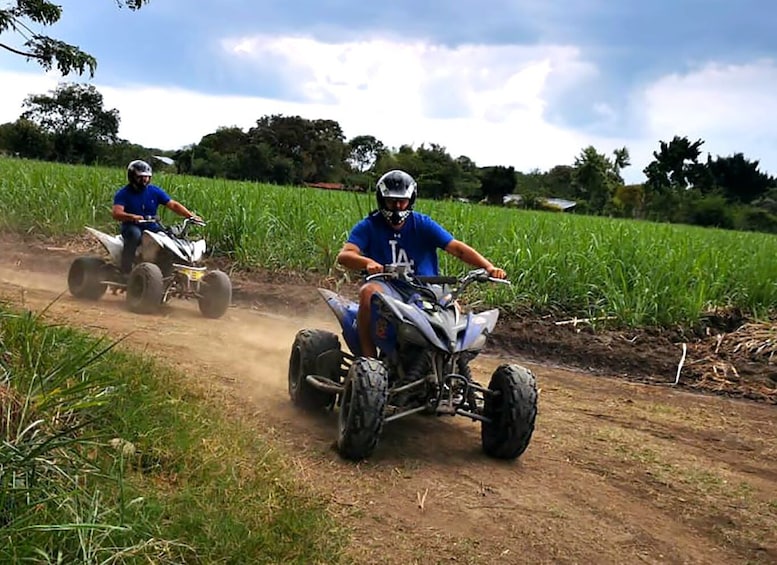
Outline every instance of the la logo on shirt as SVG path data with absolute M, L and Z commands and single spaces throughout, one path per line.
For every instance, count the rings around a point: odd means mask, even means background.
M 399 242 L 395 239 L 391 239 L 389 243 L 391 250 L 392 260 L 392 264 L 407 267 L 412 273 L 414 265 L 414 261 L 409 258 L 405 249 L 399 246 Z

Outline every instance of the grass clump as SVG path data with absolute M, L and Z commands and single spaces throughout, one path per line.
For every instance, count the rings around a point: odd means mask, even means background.
M 119 351 L 115 345 L 68 328 L 49 326 L 31 312 L 15 312 L 0 306 L 0 562 L 67 563 L 338 563 L 346 536 L 332 520 L 324 503 L 294 481 L 281 456 L 241 423 L 226 419 L 204 396 L 187 388 L 180 376 L 153 361 Z

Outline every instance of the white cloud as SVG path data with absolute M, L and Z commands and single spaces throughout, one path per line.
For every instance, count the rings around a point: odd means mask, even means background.
M 777 174 L 777 97 L 777 65 L 767 60 L 739 66 L 707 65 L 683 74 L 668 75 L 632 93 L 629 109 L 599 104 L 591 108 L 605 121 L 617 124 L 617 117 L 631 111 L 641 125 L 640 130 L 613 137 L 594 136 L 550 123 L 546 114 L 548 104 L 601 72 L 572 47 L 463 46 L 454 48 L 419 43 L 400 43 L 385 39 L 339 44 L 323 43 L 301 37 L 261 37 L 224 40 L 225 56 L 247 73 L 264 68 L 279 69 L 287 84 L 297 86 L 298 103 L 250 96 L 220 96 L 134 84 L 123 86 L 94 84 L 104 96 L 106 107 L 119 109 L 121 118 L 120 136 L 143 145 L 170 149 L 193 143 L 222 125 L 248 128 L 261 116 L 274 113 L 338 120 L 347 137 L 371 133 L 389 145 L 432 143 L 444 145 L 453 156 L 467 155 L 481 165 L 497 164 L 512 165 L 523 171 L 572 163 L 583 147 L 592 145 L 605 154 L 624 145 L 630 149 L 633 166 L 623 171 L 628 182 L 638 182 L 660 140 L 670 140 L 675 134 L 705 139 L 704 151 L 724 155 L 739 151 L 761 162 L 762 170 Z M 0 123 L 17 119 L 24 96 L 53 89 L 58 81 L 54 74 L 0 72 Z
M 458 117 L 482 118 L 491 115 L 501 115 L 505 110 L 541 114 L 544 104 L 543 94 L 550 81 L 557 91 L 573 86 L 576 80 L 596 72 L 592 66 L 582 61 L 576 48 L 559 46 L 539 47 L 467 45 L 452 48 L 420 42 L 401 43 L 383 39 L 335 44 L 320 42 L 306 37 L 284 37 L 259 36 L 251 38 L 227 39 L 221 42 L 226 50 L 250 66 L 266 68 L 269 63 L 282 71 L 290 85 L 298 85 L 296 90 L 310 101 L 334 101 L 387 112 L 406 113 L 413 117 L 449 96 L 456 96 L 465 101 Z
M 668 140 L 676 134 L 694 140 L 700 138 L 704 140 L 703 151 L 723 156 L 741 152 L 749 159 L 761 161 L 761 169 L 773 174 L 777 173 L 777 68 L 774 60 L 759 60 L 747 64 L 737 65 L 706 64 L 686 74 L 672 74 L 659 79 L 638 96 L 635 107 L 643 112 L 644 135 L 654 140 L 657 149 L 659 139 Z
M 434 142 L 446 146 L 453 155 L 466 154 L 480 164 L 512 164 L 522 169 L 545 168 L 571 160 L 584 143 L 583 135 L 548 124 L 543 118 L 547 99 L 573 86 L 577 81 L 596 73 L 596 68 L 581 59 L 578 48 L 562 46 L 536 47 L 466 45 L 453 48 L 419 42 L 403 43 L 385 39 L 334 44 L 301 37 L 258 37 L 225 39 L 222 45 L 233 61 L 242 62 L 246 70 L 274 68 L 281 70 L 285 85 L 296 85 L 295 94 L 318 107 L 321 117 L 331 117 L 339 121 L 348 135 L 372 133 L 389 145 L 397 146 L 404 143 Z
M 31 94 L 40 94 L 56 88 L 60 75 L 53 73 L 32 73 L 8 72 L 0 70 L 0 80 L 3 86 L 0 92 L 0 123 L 15 121 L 23 111 L 22 105 L 25 98 Z

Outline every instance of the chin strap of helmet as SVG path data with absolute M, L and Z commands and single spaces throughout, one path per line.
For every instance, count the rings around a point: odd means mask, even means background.
M 408 218 L 412 212 L 412 210 L 408 209 L 400 211 L 396 210 L 393 211 L 381 208 L 381 213 L 388 222 L 395 226 L 400 224 Z

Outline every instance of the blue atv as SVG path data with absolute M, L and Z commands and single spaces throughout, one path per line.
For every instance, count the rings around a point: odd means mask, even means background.
M 371 331 L 379 352 L 377 359 L 362 356 L 356 327 L 357 303 L 326 289 L 318 289 L 340 322 L 345 343 L 352 354 L 342 351 L 338 335 L 321 329 L 303 329 L 297 333 L 291 351 L 288 373 L 289 394 L 295 404 L 306 409 L 339 409 L 337 447 L 344 459 L 360 460 L 369 457 L 377 445 L 385 423 L 416 413 L 465 416 L 481 422 L 482 448 L 487 455 L 502 459 L 516 459 L 527 449 L 534 430 L 538 398 L 535 377 L 528 369 L 514 364 L 504 364 L 495 369 L 487 388 L 473 380 L 469 363 L 483 348 L 498 319 L 499 312 L 495 309 L 477 313 L 463 311 L 456 298 L 471 284 L 477 282 L 510 283 L 490 277 L 484 269 L 472 270 L 460 278 L 415 276 L 402 267 L 387 265 L 384 272 L 366 277 L 366 281 L 381 281 L 384 290 L 374 294 L 371 306 Z

